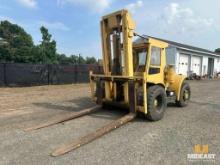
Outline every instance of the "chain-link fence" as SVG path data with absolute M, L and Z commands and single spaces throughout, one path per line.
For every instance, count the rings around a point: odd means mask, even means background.
M 85 83 L 89 82 L 89 71 L 91 70 L 96 73 L 102 73 L 102 66 L 96 65 L 62 65 L 48 64 L 50 65 L 44 64 L 0 64 L 0 86 L 28 86 L 39 85 L 62 84 L 81 83 Z

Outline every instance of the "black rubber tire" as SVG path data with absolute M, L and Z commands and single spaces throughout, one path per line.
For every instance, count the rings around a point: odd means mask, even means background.
M 180 94 L 180 100 L 178 101 L 176 101 L 177 106 L 182 107 L 183 107 L 187 106 L 191 96 L 191 90 L 189 84 L 187 82 L 183 82 Z M 185 99 L 185 93 L 186 89 L 188 92 L 188 97 L 189 98 Z
M 146 118 L 151 121 L 157 121 L 163 118 L 165 110 L 167 106 L 166 95 L 165 89 L 162 87 L 158 85 L 154 85 L 149 87 L 147 93 L 147 113 Z M 155 106 L 155 102 L 156 100 L 158 104 L 157 105 L 159 106 Z

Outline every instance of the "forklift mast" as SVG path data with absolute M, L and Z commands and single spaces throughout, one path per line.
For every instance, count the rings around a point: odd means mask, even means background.
M 120 10 L 120 11 L 107 15 L 102 18 L 101 25 L 102 42 L 104 73 L 106 75 L 117 75 L 133 77 L 133 60 L 132 43 L 132 39 L 134 35 L 135 24 L 127 10 Z
M 132 41 L 134 34 L 135 24 L 127 10 L 121 10 L 116 12 L 102 17 L 101 24 L 102 47 L 103 53 L 103 64 L 104 76 L 112 77 L 112 76 L 121 78 L 125 77 L 129 77 L 133 78 L 134 74 L 133 67 L 133 60 Z M 129 89 L 128 81 L 104 81 L 104 89 L 105 97 L 104 95 L 105 100 L 120 102 L 122 101 L 127 103 L 129 102 L 128 87 Z M 101 98 L 96 102 L 100 102 Z

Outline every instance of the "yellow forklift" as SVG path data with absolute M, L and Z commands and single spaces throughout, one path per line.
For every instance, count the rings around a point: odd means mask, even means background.
M 104 16 L 101 21 L 102 46 L 103 54 L 103 64 L 104 74 L 94 74 L 90 71 L 90 82 L 92 97 L 95 102 L 99 105 L 114 105 L 120 107 L 125 107 L 129 109 L 129 113 L 85 136 L 75 140 L 54 150 L 51 154 L 53 156 L 57 156 L 62 155 L 80 147 L 125 124 L 135 118 L 138 113 L 145 114 L 146 118 L 152 121 L 160 120 L 164 115 L 164 112 L 169 102 L 175 103 L 179 106 L 182 107 L 187 105 L 191 95 L 190 87 L 185 80 L 185 76 L 176 74 L 173 67 L 166 64 L 166 50 L 168 44 L 159 40 L 150 37 L 145 38 L 135 33 L 134 34 L 135 24 L 127 10 L 121 10 L 114 13 Z M 79 112 L 74 112 L 64 115 L 55 116 L 51 119 L 37 125 L 25 129 L 25 131 L 30 131 L 35 130 L 74 119 L 101 109 L 100 106 L 90 107 Z M 146 42 L 132 42 L 135 36 L 141 38 Z
M 190 86 L 185 80 L 185 76 L 176 74 L 173 66 L 168 66 L 166 63 L 166 49 L 169 45 L 162 41 L 150 37 L 146 38 L 140 36 L 134 32 L 135 24 L 127 10 L 121 10 L 103 17 L 101 24 L 103 59 L 104 74 L 90 74 L 92 95 L 93 99 L 99 104 L 103 105 L 108 104 L 125 107 L 128 107 L 130 111 L 135 113 L 139 112 L 145 115 L 147 119 L 154 121 L 160 120 L 163 116 L 168 102 L 174 102 L 179 106 L 186 106 L 190 98 Z M 134 36 L 142 37 L 145 42 L 137 43 L 133 41 Z

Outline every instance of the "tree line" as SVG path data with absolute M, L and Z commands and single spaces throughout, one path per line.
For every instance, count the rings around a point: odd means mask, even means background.
M 0 24 L 0 62 L 3 63 L 5 62 L 10 63 L 27 63 L 50 64 L 96 64 L 97 62 L 96 58 L 92 57 L 88 57 L 84 58 L 84 57 L 80 55 L 76 55 L 66 56 L 65 54 L 61 54 L 57 53 L 56 41 L 52 39 L 52 35 L 51 35 L 48 30 L 45 26 L 40 27 L 40 31 L 42 36 L 42 40 L 39 45 L 35 45 L 31 35 L 27 33 L 24 29 L 16 24 L 13 24 L 8 21 L 1 21 Z
M 57 53 L 56 41 L 52 39 L 52 35 L 51 35 L 48 30 L 45 26 L 40 27 L 40 31 L 42 36 L 42 40 L 39 45 L 35 45 L 31 35 L 27 33 L 24 29 L 16 24 L 13 24 L 8 21 L 1 21 L 0 24 L 0 62 L 3 63 L 5 62 L 10 63 L 28 63 L 51 64 L 96 64 L 97 62 L 96 58 L 92 57 L 88 57 L 84 58 L 84 57 L 80 55 L 76 55 L 66 56 L 65 54 L 61 54 Z M 216 48 L 215 52 L 220 54 L 220 48 Z
M 220 48 L 216 48 L 218 49 L 215 49 L 215 52 L 219 54 L 220 54 Z

